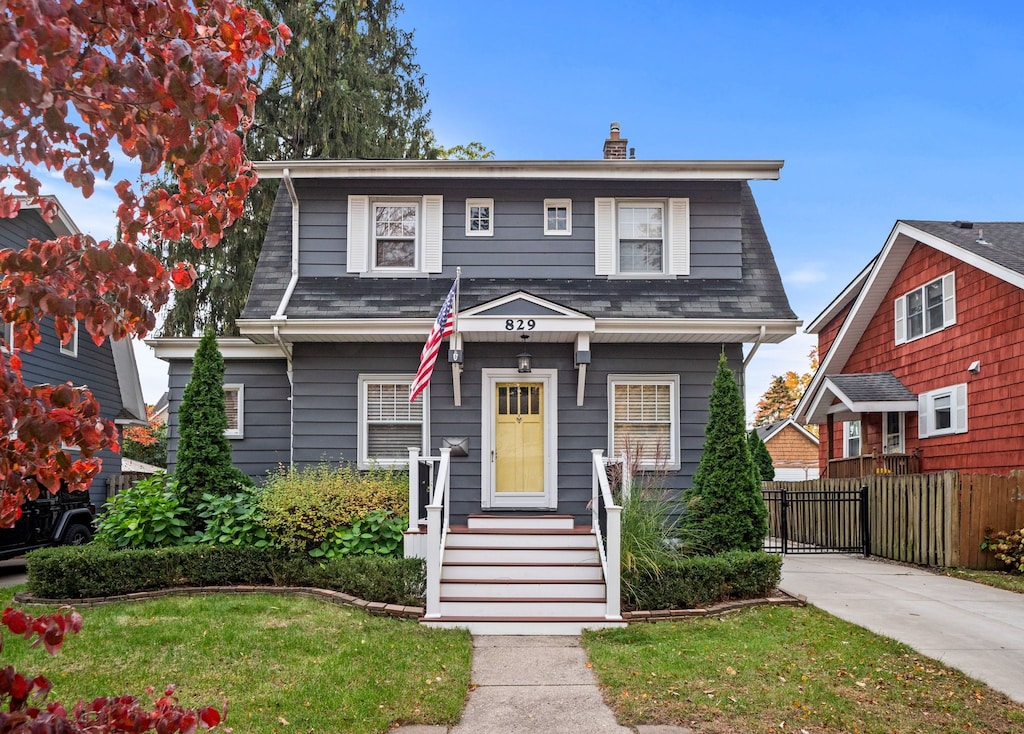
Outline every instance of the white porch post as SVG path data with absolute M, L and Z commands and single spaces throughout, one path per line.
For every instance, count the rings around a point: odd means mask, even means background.
M 606 585 L 606 619 L 613 620 L 621 620 L 620 607 L 621 519 L 621 507 L 609 505 L 606 509 L 607 527 L 607 573 L 605 581 Z
M 409 523 L 408 532 L 418 532 L 419 508 L 418 504 L 419 500 L 419 455 L 420 449 L 417 447 L 409 447 L 409 500 L 408 504 L 409 510 Z
M 427 512 L 426 601 L 425 618 L 440 618 L 441 533 L 441 518 L 442 506 L 430 504 L 426 508 Z

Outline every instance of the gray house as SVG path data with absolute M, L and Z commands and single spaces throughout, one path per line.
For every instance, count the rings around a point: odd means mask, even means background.
M 108 340 L 98 347 L 80 328 L 68 344 L 62 345 L 57 338 L 50 318 L 41 329 L 42 339 L 31 352 L 20 352 L 23 378 L 27 385 L 71 382 L 76 386 L 87 386 L 100 403 L 102 416 L 122 426 L 135 424 L 146 425 L 146 412 L 134 353 L 129 342 Z M 0 218 L 0 248 L 23 249 L 30 239 L 48 240 L 58 236 L 78 234 L 79 230 L 55 197 L 48 197 L 57 205 L 57 217 L 47 224 L 38 208 L 24 203 L 15 218 Z M 121 455 L 104 450 L 99 455 L 103 462 L 101 473 L 94 480 L 89 491 L 91 501 L 99 508 L 106 500 L 107 477 L 121 473 Z M 10 328 L 7 324 L 4 334 L 4 350 L 10 342 Z
M 789 305 L 747 181 L 778 178 L 781 161 L 644 161 L 626 158 L 626 143 L 614 123 L 602 159 L 579 161 L 308 160 L 258 164 L 261 176 L 282 181 L 240 329 L 244 338 L 222 340 L 235 461 L 255 478 L 280 464 L 303 465 L 323 460 L 356 462 L 360 466 L 410 466 L 410 455 L 428 458 L 434 508 L 442 508 L 443 585 L 427 618 L 484 629 L 472 620 L 516 616 L 515 610 L 457 602 L 487 596 L 508 597 L 508 584 L 530 586 L 531 598 L 561 594 L 566 586 L 537 589 L 538 565 L 558 565 L 552 554 L 565 537 L 609 535 L 597 522 L 613 499 L 601 496 L 607 467 L 625 455 L 626 472 L 654 472 L 660 485 L 677 491 L 689 486 L 701 455 L 711 382 L 723 350 L 742 381 L 745 344 L 778 343 L 795 333 L 799 323 Z M 427 335 L 458 273 L 460 282 L 454 333 L 443 346 L 429 387 L 410 404 L 409 391 Z M 196 340 L 156 340 L 157 355 L 170 361 L 169 461 L 175 462 L 177 412 Z M 532 521 L 540 522 L 536 553 L 520 552 L 521 569 L 473 568 L 484 547 L 531 535 Z M 527 616 L 552 620 L 617 618 L 596 585 L 583 593 L 601 608 L 534 607 Z M 437 548 L 415 520 L 428 514 L 413 492 L 409 552 L 429 557 Z M 505 587 L 483 588 L 484 575 L 505 577 Z M 597 542 L 602 568 L 610 566 L 611 549 Z M 468 547 L 464 561 L 453 547 L 456 537 Z M 513 534 L 486 526 L 512 524 Z

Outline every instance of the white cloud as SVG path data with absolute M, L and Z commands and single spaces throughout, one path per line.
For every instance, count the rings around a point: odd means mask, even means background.
M 808 285 L 823 282 L 828 279 L 828 274 L 822 269 L 813 265 L 808 265 L 804 267 L 790 272 L 785 275 L 783 279 L 785 283 L 799 285 Z

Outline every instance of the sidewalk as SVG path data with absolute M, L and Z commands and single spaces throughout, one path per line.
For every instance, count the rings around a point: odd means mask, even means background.
M 577 637 L 555 636 L 474 636 L 473 643 L 472 683 L 476 686 L 470 693 L 459 724 L 450 730 L 437 726 L 406 726 L 395 730 L 403 734 L 510 734 L 527 733 L 568 734 L 688 734 L 689 729 L 666 726 L 640 726 L 634 729 L 618 725 L 610 709 L 603 701 L 593 671 L 586 665 L 587 659 Z
M 905 643 L 919 652 L 942 662 L 986 683 L 1020 703 L 1024 700 L 1024 595 L 940 575 L 915 568 L 848 555 L 829 554 L 825 555 L 788 555 L 784 557 L 781 588 L 789 593 L 805 596 L 810 604 L 845 620 Z

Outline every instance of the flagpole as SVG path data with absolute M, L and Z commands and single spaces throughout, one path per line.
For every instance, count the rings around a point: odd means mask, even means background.
M 459 307 L 461 287 L 461 267 L 456 267 L 456 293 L 454 302 L 453 325 L 453 337 L 452 341 L 454 341 L 454 337 L 458 332 Z

